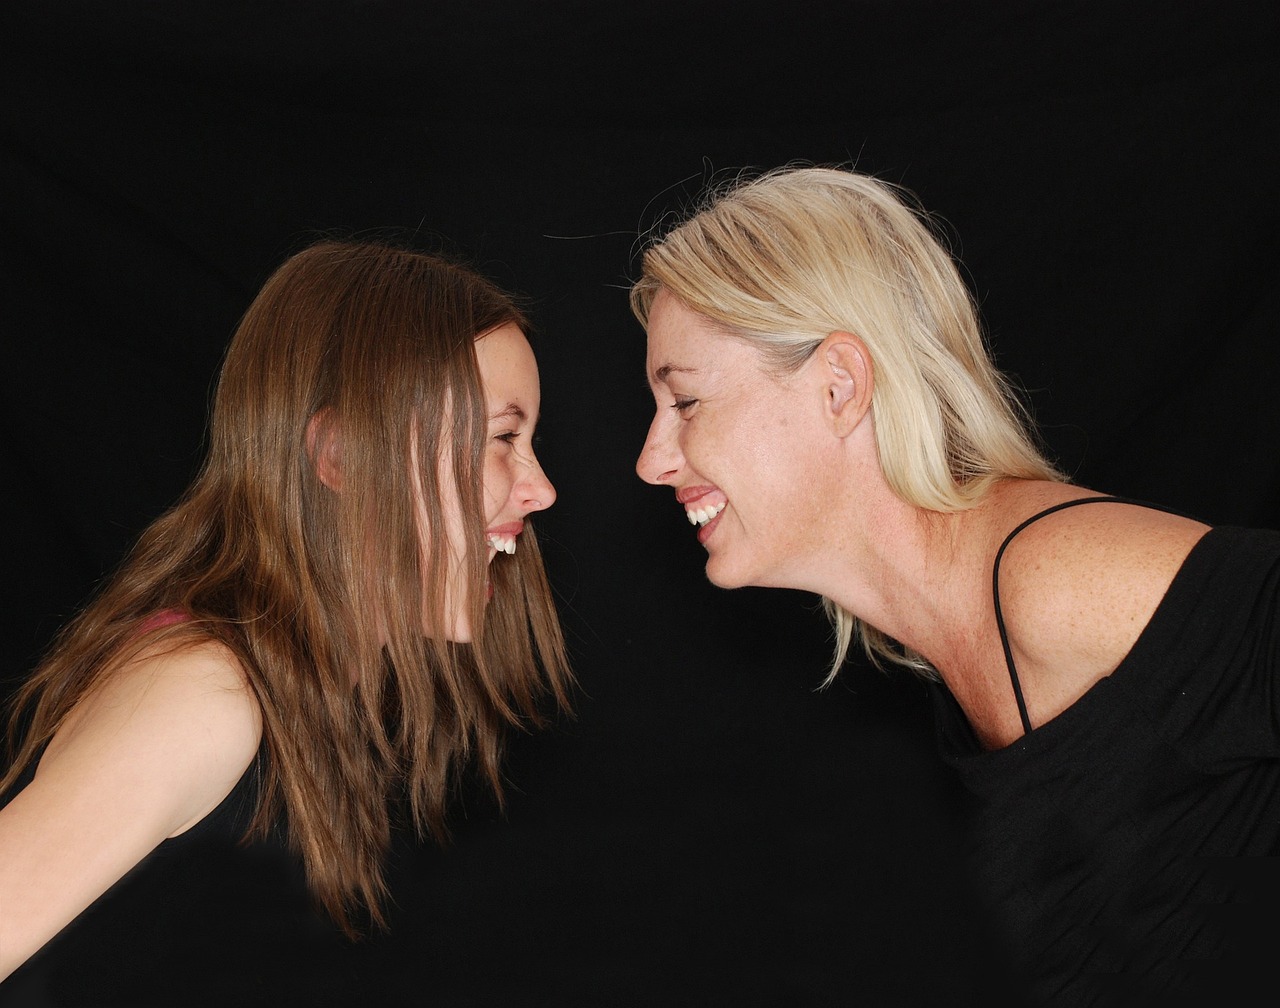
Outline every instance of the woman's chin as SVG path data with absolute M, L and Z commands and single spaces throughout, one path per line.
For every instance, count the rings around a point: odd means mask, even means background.
M 722 562 L 718 562 L 716 558 L 710 558 L 705 569 L 708 580 L 719 588 L 732 589 L 748 586 L 751 582 L 743 578 L 740 572 L 735 572 Z
M 722 552 L 708 557 L 705 567 L 705 574 L 709 581 L 716 586 L 725 589 L 736 589 L 748 587 L 786 587 L 779 583 L 780 572 L 775 565 L 771 566 L 761 562 L 753 562 L 751 557 L 743 558 L 740 553 L 737 563 L 732 562 L 727 552 Z

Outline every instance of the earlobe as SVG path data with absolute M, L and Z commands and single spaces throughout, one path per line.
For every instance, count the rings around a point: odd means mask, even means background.
M 341 491 L 343 482 L 341 459 L 341 439 L 331 416 L 331 411 L 326 408 L 313 415 L 308 422 L 306 432 L 306 446 L 309 457 L 318 477 L 325 486 L 336 492 Z
M 838 435 L 845 436 L 853 430 L 870 408 L 871 398 L 872 372 L 870 359 L 866 346 L 860 338 L 848 332 L 834 332 L 824 340 L 819 349 L 827 413 Z

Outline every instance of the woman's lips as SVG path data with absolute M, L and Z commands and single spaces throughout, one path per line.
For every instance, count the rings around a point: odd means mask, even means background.
M 723 513 L 723 508 L 714 517 L 698 528 L 696 535 L 699 542 L 705 544 L 717 526 Z

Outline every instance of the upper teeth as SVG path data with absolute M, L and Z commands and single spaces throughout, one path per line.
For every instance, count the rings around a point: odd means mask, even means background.
M 690 524 L 697 525 L 705 525 L 722 511 L 726 506 L 724 502 L 704 508 L 686 508 L 686 513 Z
M 490 545 L 496 552 L 503 552 L 507 554 L 514 554 L 516 547 L 516 540 L 514 536 L 506 536 L 490 533 L 487 538 Z

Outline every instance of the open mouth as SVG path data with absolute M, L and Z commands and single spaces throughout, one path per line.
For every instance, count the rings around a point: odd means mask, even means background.
M 505 553 L 509 555 L 514 554 L 516 550 L 516 536 L 513 534 L 504 534 L 491 532 L 487 534 L 487 540 L 490 547 L 497 553 Z
M 709 506 L 699 507 L 686 507 L 686 515 L 690 523 L 703 528 L 723 511 L 727 502 L 720 502 Z

